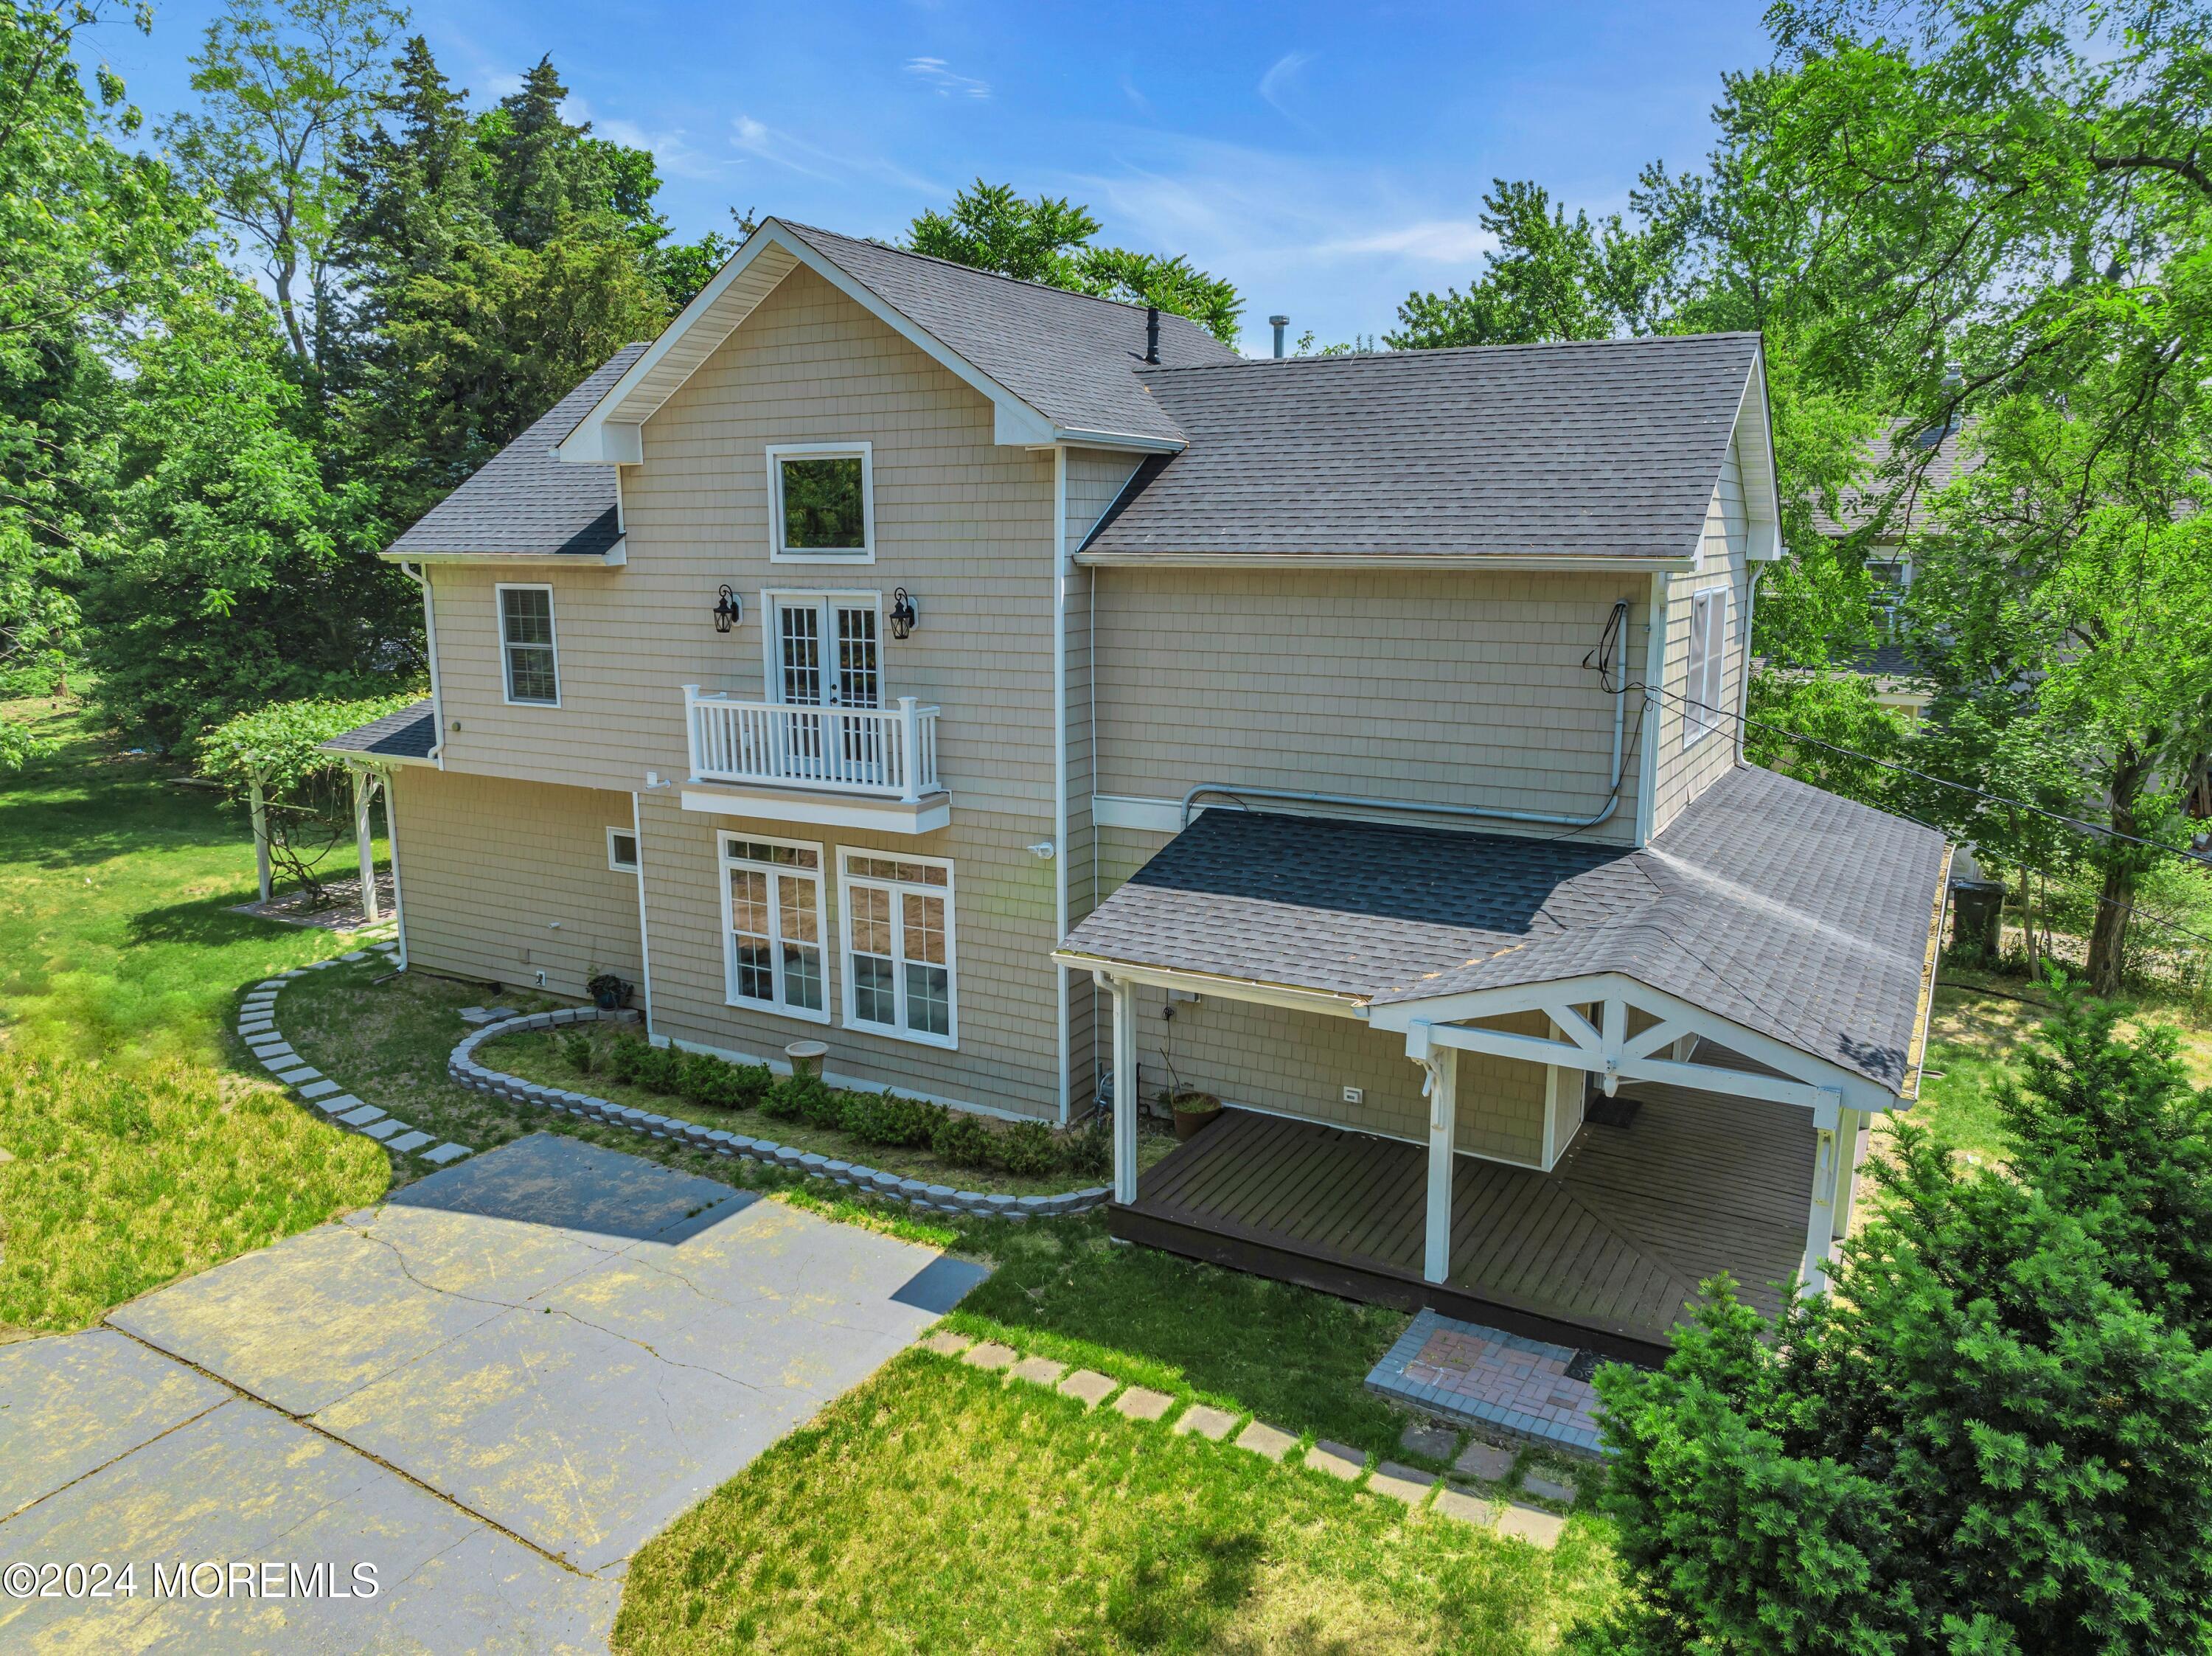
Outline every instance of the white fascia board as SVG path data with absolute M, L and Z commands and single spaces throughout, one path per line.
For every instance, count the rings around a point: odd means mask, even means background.
M 472 552 L 467 551 L 438 552 L 386 549 L 376 555 L 380 561 L 393 563 L 478 565 L 502 567 L 618 567 L 627 566 L 626 540 L 619 540 L 602 554 Z
M 752 820 L 914 835 L 935 832 L 950 826 L 950 797 L 942 792 L 914 804 L 865 795 L 831 795 L 769 786 L 750 789 L 719 784 L 687 786 L 679 790 L 682 809 L 703 815 L 738 816 Z
M 1696 569 L 1696 556 L 1626 557 L 1602 555 L 1547 555 L 1538 554 L 1473 554 L 1403 555 L 1323 554 L 1320 555 L 1102 552 L 1085 550 L 1073 559 L 1079 566 L 1094 567 L 1160 567 L 1218 570 L 1403 569 L 1427 572 L 1461 570 L 1557 573 L 1687 573 Z
M 1754 488 L 1765 501 L 1765 522 L 1761 526 L 1758 513 L 1751 513 L 1753 531 L 1748 555 L 1753 561 L 1775 561 L 1781 557 L 1778 471 L 1774 449 L 1771 403 L 1766 386 L 1763 343 L 1757 352 L 1732 430 L 1732 440 L 1738 443 L 1740 456 L 1750 456 L 1757 464 L 1757 477 L 1747 476 L 1747 506 Z M 1756 531 L 1763 526 L 1767 531 L 1763 537 Z
M 1363 1016 L 1364 1004 L 1356 997 L 1325 991 L 1120 961 L 1065 949 L 1054 950 L 1052 958 L 1059 964 L 1114 980 L 1239 1001 L 1355 1019 Z
M 606 428 L 619 424 L 638 428 L 665 399 L 665 393 L 650 407 L 631 404 L 632 397 L 690 328 L 701 325 L 715 302 L 765 250 L 774 246 L 813 272 L 956 375 L 994 405 L 994 442 L 1009 446 L 1036 446 L 1062 440 L 1052 421 L 889 304 L 821 253 L 796 233 L 772 217 L 763 223 L 670 326 L 603 397 L 554 451 L 559 459 L 584 464 L 636 464 L 639 458 L 611 453 Z
M 1139 434 L 1060 427 L 1054 428 L 1053 442 L 1066 446 L 1144 453 L 1179 453 L 1188 446 L 1184 440 Z

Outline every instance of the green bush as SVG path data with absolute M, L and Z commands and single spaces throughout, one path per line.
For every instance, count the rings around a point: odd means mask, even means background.
M 763 1098 L 760 1107 L 762 1113 L 774 1119 L 792 1120 L 802 1119 L 805 1111 L 807 1084 L 805 1077 L 793 1076 L 784 1077 L 773 1083 Z
M 569 1067 L 580 1075 L 589 1075 L 593 1068 L 594 1049 L 590 1034 L 577 1029 L 562 1037 L 560 1044 L 562 1054 Z
M 683 1065 L 686 1055 L 672 1046 L 663 1047 L 648 1046 L 637 1060 L 636 1083 L 657 1094 L 673 1095 L 679 1091 Z
M 605 1072 L 616 1082 L 626 1084 L 635 1082 L 639 1077 L 642 1064 L 653 1049 L 641 1038 L 633 1035 L 624 1035 L 617 1038 L 609 1046 L 605 1059 Z
M 1101 1180 L 1111 1175 L 1113 1151 L 1111 1116 L 1103 1109 L 1094 1111 L 1085 1124 L 1065 1138 L 1061 1146 L 1067 1169 L 1076 1176 Z
M 975 1116 L 947 1111 L 946 1119 L 937 1125 L 932 1136 L 931 1149 L 940 1159 L 959 1167 L 987 1168 L 994 1162 L 994 1134 Z
M 738 1068 L 719 1057 L 705 1052 L 684 1052 L 678 1063 L 678 1089 L 683 1098 L 696 1104 L 711 1107 L 738 1108 Z
M 945 1107 L 897 1095 L 888 1089 L 880 1095 L 850 1093 L 845 1095 L 844 1130 L 868 1143 L 889 1147 L 924 1148 L 931 1143 L 934 1131 L 949 1114 Z
M 1054 1170 L 1060 1159 L 1053 1130 L 1042 1121 L 1030 1120 L 1013 1123 L 997 1134 L 998 1161 L 1007 1173 L 1020 1177 L 1039 1177 Z
M 1926 1129 L 1899 1122 L 1868 1172 L 1881 1194 L 1869 1222 L 1847 1243 L 1832 1294 L 1786 1300 L 1778 1323 L 1761 1318 L 1717 1277 L 1659 1373 L 1610 1364 L 1597 1372 L 1606 1439 L 1617 1457 L 1606 1488 L 1623 1558 L 1638 1589 L 1586 1647 L 1611 1653 L 2149 1652 L 2204 1650 L 2212 1630 L 2212 1092 L 2194 1089 L 2170 1028 L 2120 1034 L 2123 1009 L 2062 991 L 2062 1006 L 1996 1098 L 2013 1152 L 2002 1168 L 1964 1161 Z
M 774 1088 L 775 1078 L 772 1071 L 764 1064 L 731 1065 L 731 1108 L 749 1109 L 760 1106 Z

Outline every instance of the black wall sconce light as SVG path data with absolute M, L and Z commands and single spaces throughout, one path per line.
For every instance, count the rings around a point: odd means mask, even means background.
M 712 611 L 716 631 L 720 634 L 729 634 L 733 625 L 743 619 L 743 599 L 726 584 L 720 586 L 717 602 Z
M 895 590 L 892 604 L 888 616 L 891 635 L 897 640 L 906 640 L 916 626 L 918 620 L 915 604 L 905 588 L 900 587 Z

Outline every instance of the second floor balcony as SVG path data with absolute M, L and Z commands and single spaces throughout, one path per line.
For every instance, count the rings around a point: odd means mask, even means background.
M 926 833 L 949 821 L 949 800 L 937 772 L 938 709 L 906 696 L 884 707 L 782 703 L 742 700 L 689 684 L 684 688 L 690 784 L 684 793 L 686 807 L 776 820 Z

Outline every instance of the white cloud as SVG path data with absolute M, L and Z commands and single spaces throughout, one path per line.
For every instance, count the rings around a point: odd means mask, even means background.
M 945 60 L 933 57 L 917 57 L 908 61 L 903 67 L 906 73 L 928 86 L 942 97 L 957 96 L 977 100 L 988 99 L 992 94 L 988 82 L 952 72 Z
M 1318 244 L 1312 251 L 1324 257 L 1394 254 L 1414 259 L 1472 265 L 1497 247 L 1497 239 L 1477 221 L 1456 219 L 1427 219 L 1401 226 Z
M 1285 101 L 1285 96 L 1295 89 L 1294 83 L 1301 70 L 1313 60 L 1313 53 L 1292 51 L 1275 61 L 1263 75 L 1256 85 L 1259 96 L 1296 125 L 1310 130 L 1309 124 Z
M 742 112 L 732 118 L 730 143 L 745 155 L 823 183 L 844 184 L 856 178 L 872 179 L 938 198 L 950 198 L 953 190 L 938 181 L 923 178 L 884 158 L 838 155 Z
M 599 116 L 584 97 L 572 93 L 562 104 L 562 118 L 576 123 L 589 123 L 597 136 L 624 146 L 649 151 L 663 175 L 704 181 L 726 173 L 730 163 L 696 149 L 683 129 L 653 132 L 627 118 Z

